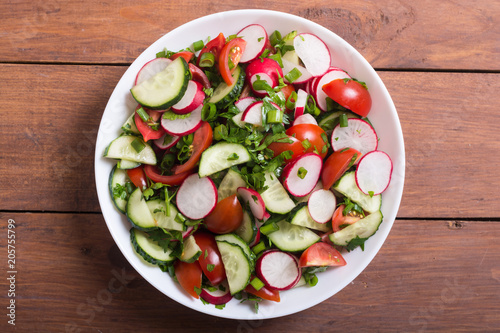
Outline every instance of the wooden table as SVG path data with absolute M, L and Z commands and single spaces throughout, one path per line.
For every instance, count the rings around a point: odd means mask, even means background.
M 448 1 L 361 1 L 250 1 L 247 8 L 262 8 L 284 11 L 310 19 L 334 31 L 358 49 L 378 72 L 393 97 L 403 128 L 407 160 L 405 189 L 398 217 L 384 246 L 366 270 L 341 292 L 311 309 L 286 317 L 263 321 L 235 321 L 207 316 L 180 305 L 154 289 L 128 264 L 113 241 L 100 212 L 94 182 L 93 159 L 97 129 L 108 98 L 127 66 L 152 42 L 179 25 L 214 12 L 245 8 L 233 2 L 170 1 L 2 1 L 0 5 L 0 95 L 2 118 L 0 125 L 0 240 L 4 274 L 0 284 L 1 331 L 40 332 L 180 332 L 216 331 L 220 332 L 419 331 L 500 331 L 500 121 L 500 1 Z M 7 248 L 8 225 L 15 223 L 15 284 L 10 279 Z M 8 323 L 8 319 L 11 287 L 15 287 L 15 327 Z

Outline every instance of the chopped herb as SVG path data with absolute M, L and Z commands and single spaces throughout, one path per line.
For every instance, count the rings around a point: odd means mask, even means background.
M 210 273 L 211 272 L 214 270 L 215 266 L 214 264 L 207 264 L 207 269 Z
M 300 167 L 297 172 L 297 176 L 301 179 L 304 179 L 308 172 L 304 167 Z
M 131 143 L 132 148 L 138 153 L 140 153 L 146 146 L 146 145 L 141 139 L 137 138 L 135 138 Z
M 183 114 L 177 114 L 170 110 L 165 112 L 164 112 L 162 116 L 163 119 L 173 120 L 180 119 L 185 119 L 190 117 L 191 115 L 191 113 Z
M 229 161 L 238 160 L 239 158 L 239 156 L 235 153 L 233 153 L 227 157 L 228 162 Z

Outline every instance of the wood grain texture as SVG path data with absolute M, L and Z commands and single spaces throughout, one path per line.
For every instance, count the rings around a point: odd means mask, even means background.
M 265 321 L 237 321 L 217 318 L 195 312 L 169 299 L 151 286 L 131 268 L 115 245 L 100 214 L 28 214 L 0 213 L 0 220 L 14 219 L 16 223 L 17 269 L 17 330 L 25 332 L 125 332 L 134 331 L 161 332 L 168 328 L 168 332 L 286 332 L 303 332 L 313 328 L 314 332 L 347 331 L 447 331 L 481 332 L 490 331 L 500 328 L 500 303 L 500 244 L 497 240 L 500 224 L 491 222 L 453 221 L 397 220 L 384 246 L 367 269 L 342 291 L 319 305 L 294 315 Z M 6 252 L 6 236 L 0 239 L 0 251 Z M 8 290 L 7 280 L 0 279 L 0 290 Z M 5 332 L 8 324 L 3 319 L 0 323 L 0 331 Z M 8 301 L 6 293 L 0 293 L 1 304 Z M 3 222 L 0 233 L 7 234 Z
M 176 2 L 114 0 L 105 2 L 59 1 L 52 0 L 46 1 L 7 0 L 0 3 L 0 12 L 5 14 L 0 21 L 0 35 L 3 41 L 0 45 L 0 61 L 15 62 L 130 63 L 147 47 L 160 37 L 178 26 L 205 15 L 223 11 L 241 9 L 266 9 L 283 11 L 309 19 L 326 27 L 339 35 L 361 52 L 375 68 L 425 68 L 483 70 L 499 70 L 500 12 L 500 2 L 491 0 L 473 1 L 464 0 L 424 1 L 397 0 L 377 1 L 353 1 L 343 0 L 334 2 L 323 0 L 291 3 L 281 0 L 271 2 L 260 0 L 242 3 L 222 1 L 202 2 L 187 0 L 179 7 Z
M 109 66 L 11 65 L 0 65 L 0 76 L 6 78 L 0 82 L 0 92 L 3 102 L 3 116 L 10 121 L 0 123 L 0 142 L 7 142 L 0 157 L 0 210 L 90 212 L 99 212 L 94 182 L 93 161 L 96 136 L 101 116 L 111 92 L 126 68 Z M 500 217 L 500 193 L 494 189 L 500 187 L 500 178 L 491 176 L 497 174 L 495 166 L 500 164 L 500 155 L 492 153 L 500 150 L 500 125 L 494 112 L 500 104 L 500 96 L 496 93 L 500 88 L 499 74 L 379 72 L 394 99 L 403 129 L 407 162 L 405 188 L 399 216 L 424 218 L 428 217 L 455 218 L 481 217 L 485 218 Z

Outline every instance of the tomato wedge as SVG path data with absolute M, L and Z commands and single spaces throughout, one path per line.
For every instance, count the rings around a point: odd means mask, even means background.
M 321 175 L 321 179 L 323 184 L 323 188 L 327 190 L 331 188 L 333 185 L 345 172 L 348 169 L 358 161 L 361 157 L 361 153 L 355 149 L 351 148 L 347 148 L 345 149 L 333 152 L 326 160 L 324 163 Z
M 246 292 L 259 297 L 263 299 L 272 301 L 276 302 L 280 302 L 280 295 L 278 290 L 275 290 L 267 289 L 264 285 L 261 289 L 257 290 L 250 284 L 249 284 L 244 288 L 245 292 Z
M 194 53 L 189 51 L 180 51 L 182 52 L 178 52 L 172 55 L 169 59 L 174 60 L 179 57 L 181 57 L 185 59 L 187 64 L 188 63 L 189 63 L 194 56 Z
M 236 194 L 234 194 L 226 198 L 217 203 L 216 207 L 214 209 L 209 215 L 205 217 L 204 222 L 208 230 L 217 234 L 221 234 L 230 233 L 236 230 L 240 226 L 243 219 L 243 209 L 238 199 Z
M 224 46 L 225 44 L 225 38 L 222 32 L 216 38 L 210 41 L 203 47 L 198 56 L 197 61 L 197 66 L 199 66 L 201 57 L 203 54 L 208 52 L 213 54 L 214 56 L 215 61 L 218 61 L 220 52 Z
M 231 76 L 233 72 L 237 66 L 245 49 L 246 45 L 246 41 L 241 38 L 234 38 L 225 44 L 219 56 L 219 70 L 222 77 L 225 83 L 229 86 L 233 84 L 235 79 Z
M 159 183 L 171 185 L 173 186 L 180 185 L 192 172 L 188 171 L 179 174 L 173 175 L 162 175 L 160 171 L 157 166 L 145 165 L 144 167 L 144 171 L 147 177 L 153 181 Z
M 127 170 L 127 173 L 130 179 L 134 185 L 142 190 L 146 189 L 148 187 L 147 184 L 147 179 L 144 171 L 142 166 L 140 166 L 135 168 Z
M 313 124 L 299 124 L 293 126 L 286 130 L 286 135 L 293 136 L 300 141 L 303 147 L 303 153 L 315 153 L 319 155 L 324 159 L 328 152 L 328 138 L 324 130 L 320 126 Z
M 135 112 L 134 117 L 134 121 L 145 142 L 152 140 L 158 139 L 162 137 L 165 132 L 163 128 L 157 124 L 155 125 L 159 128 L 155 129 L 151 128 L 151 124 L 155 123 L 158 118 L 158 112 L 154 111 L 146 110 L 145 111 L 150 117 L 150 123 L 146 122 L 141 118 L 137 112 Z M 136 110 L 142 107 L 139 105 Z
M 312 245 L 303 252 L 299 260 L 299 267 L 322 266 L 342 266 L 346 265 L 346 262 L 342 255 L 331 245 L 324 242 L 319 242 Z
M 333 100 L 342 106 L 363 117 L 367 117 L 372 105 L 372 99 L 365 84 L 353 79 L 336 79 L 322 86 L 322 90 Z
M 181 165 L 174 166 L 173 171 L 175 175 L 181 174 L 193 170 L 196 166 L 199 161 L 204 150 L 208 148 L 212 144 L 213 132 L 211 127 L 208 122 L 203 122 L 200 128 L 195 131 L 193 137 L 193 141 L 190 146 L 191 154 L 190 158 L 183 164 Z
M 189 294 L 195 298 L 199 300 L 199 295 L 195 289 L 201 290 L 202 276 L 202 270 L 198 262 L 196 261 L 192 263 L 187 263 L 180 260 L 177 260 L 174 265 L 175 274 L 178 281 L 182 288 Z
M 218 249 L 217 244 L 213 235 L 207 232 L 201 231 L 197 231 L 193 236 L 197 244 L 200 248 L 202 252 L 201 256 L 198 259 L 198 261 L 204 274 L 208 279 L 212 285 L 217 285 L 223 281 L 226 277 L 226 275 L 222 260 L 221 255 Z
M 343 225 L 352 224 L 356 222 L 361 219 L 361 216 L 353 212 L 349 212 L 347 215 L 343 215 L 343 212 L 346 206 L 342 204 L 335 211 L 332 217 L 332 228 L 333 232 L 336 232 L 341 230 L 341 226 Z
M 291 143 L 287 142 L 274 142 L 270 144 L 267 148 L 271 149 L 274 153 L 274 157 L 278 156 L 280 154 L 285 151 L 292 151 L 293 154 L 291 159 L 289 160 L 291 161 L 304 154 L 304 148 L 300 140 L 292 136 L 289 136 L 289 138 L 292 142 Z

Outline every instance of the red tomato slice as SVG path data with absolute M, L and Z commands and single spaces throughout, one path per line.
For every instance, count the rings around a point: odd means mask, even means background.
M 266 300 L 268 300 L 276 302 L 280 302 L 280 295 L 278 290 L 274 290 L 268 289 L 265 286 L 258 290 L 257 290 L 250 284 L 248 284 L 246 288 L 243 290 L 248 293 L 252 294 Z
M 222 260 L 221 255 L 218 249 L 217 244 L 213 235 L 207 232 L 201 231 L 197 231 L 193 236 L 197 244 L 200 248 L 202 252 L 201 256 L 198 259 L 198 261 L 204 274 L 208 279 L 212 285 L 216 285 L 222 282 L 226 277 L 226 275 Z
M 179 174 L 173 175 L 162 175 L 160 171 L 157 166 L 148 165 L 144 165 L 144 171 L 148 178 L 155 182 L 175 186 L 180 185 L 192 172 L 188 171 Z
M 322 90 L 333 100 L 342 106 L 363 117 L 367 116 L 371 108 L 372 102 L 370 94 L 365 85 L 355 80 L 349 79 L 336 79 L 322 86 Z
M 200 128 L 195 131 L 193 137 L 193 141 L 190 146 L 191 154 L 190 158 L 183 164 L 181 165 L 174 166 L 173 171 L 175 175 L 187 172 L 193 170 L 196 166 L 200 159 L 202 153 L 206 149 L 212 144 L 213 132 L 211 127 L 208 122 L 203 122 Z
M 225 82 L 228 86 L 232 85 L 234 81 L 232 74 L 238 64 L 246 46 L 246 41 L 241 38 L 234 38 L 225 44 L 219 56 L 219 70 L 222 77 Z
M 217 234 L 221 234 L 230 233 L 236 230 L 240 226 L 243 219 L 243 210 L 241 205 L 238 199 L 236 194 L 219 201 L 216 206 L 212 212 L 206 217 L 205 216 L 204 222 L 208 230 Z
M 169 59 L 174 60 L 179 57 L 181 57 L 185 59 L 187 64 L 188 63 L 189 63 L 194 56 L 194 53 L 189 51 L 180 51 L 182 52 L 178 52 L 172 55 Z
M 152 140 L 158 139 L 164 135 L 165 133 L 164 129 L 158 124 L 158 129 L 154 129 L 147 123 L 141 118 L 137 112 L 135 112 L 134 117 L 134 121 L 145 142 Z M 145 109 L 146 113 L 150 116 L 153 122 L 157 116 L 157 112 L 151 111 Z M 136 110 L 140 108 L 139 105 Z
M 209 42 L 203 47 L 198 56 L 197 61 L 197 66 L 199 66 L 199 64 L 202 54 L 209 52 L 213 54 L 216 62 L 218 61 L 220 52 L 224 46 L 225 44 L 225 38 L 222 32 L 217 37 Z
M 130 179 L 134 185 L 142 190 L 146 189 L 148 187 L 147 184 L 147 179 L 144 171 L 142 166 L 139 166 L 139 167 L 127 170 L 127 173 Z
M 362 218 L 356 214 L 350 212 L 346 215 L 343 215 L 343 210 L 344 210 L 346 206 L 344 205 L 340 205 L 335 211 L 332 217 L 332 228 L 333 232 L 336 232 L 341 230 L 340 226 L 348 224 L 352 224 L 356 222 Z
M 199 300 L 199 296 L 195 289 L 201 290 L 202 274 L 202 270 L 198 262 L 188 263 L 179 260 L 178 259 L 174 265 L 175 274 L 178 281 L 182 288 L 189 294 L 195 298 Z
M 313 124 L 299 124 L 293 126 L 286 130 L 286 135 L 293 136 L 300 141 L 303 147 L 303 153 L 316 153 L 324 159 L 326 157 L 328 150 L 328 138 L 324 130 L 320 126 Z
M 323 184 L 323 188 L 327 190 L 343 175 L 348 168 L 356 163 L 361 157 L 361 153 L 352 148 L 345 149 L 333 152 L 326 160 L 324 163 L 321 175 L 321 179 Z
M 299 260 L 299 267 L 322 266 L 342 266 L 346 265 L 346 262 L 342 255 L 333 246 L 323 242 L 319 242 L 312 245 L 307 249 L 303 252 Z
M 285 151 L 292 151 L 293 154 L 291 159 L 289 160 L 291 161 L 304 154 L 304 148 L 301 141 L 294 137 L 290 136 L 289 135 L 289 139 L 293 142 L 289 143 L 285 142 L 274 142 L 270 144 L 267 148 L 271 149 L 274 153 L 274 157 L 278 156 L 280 154 Z

